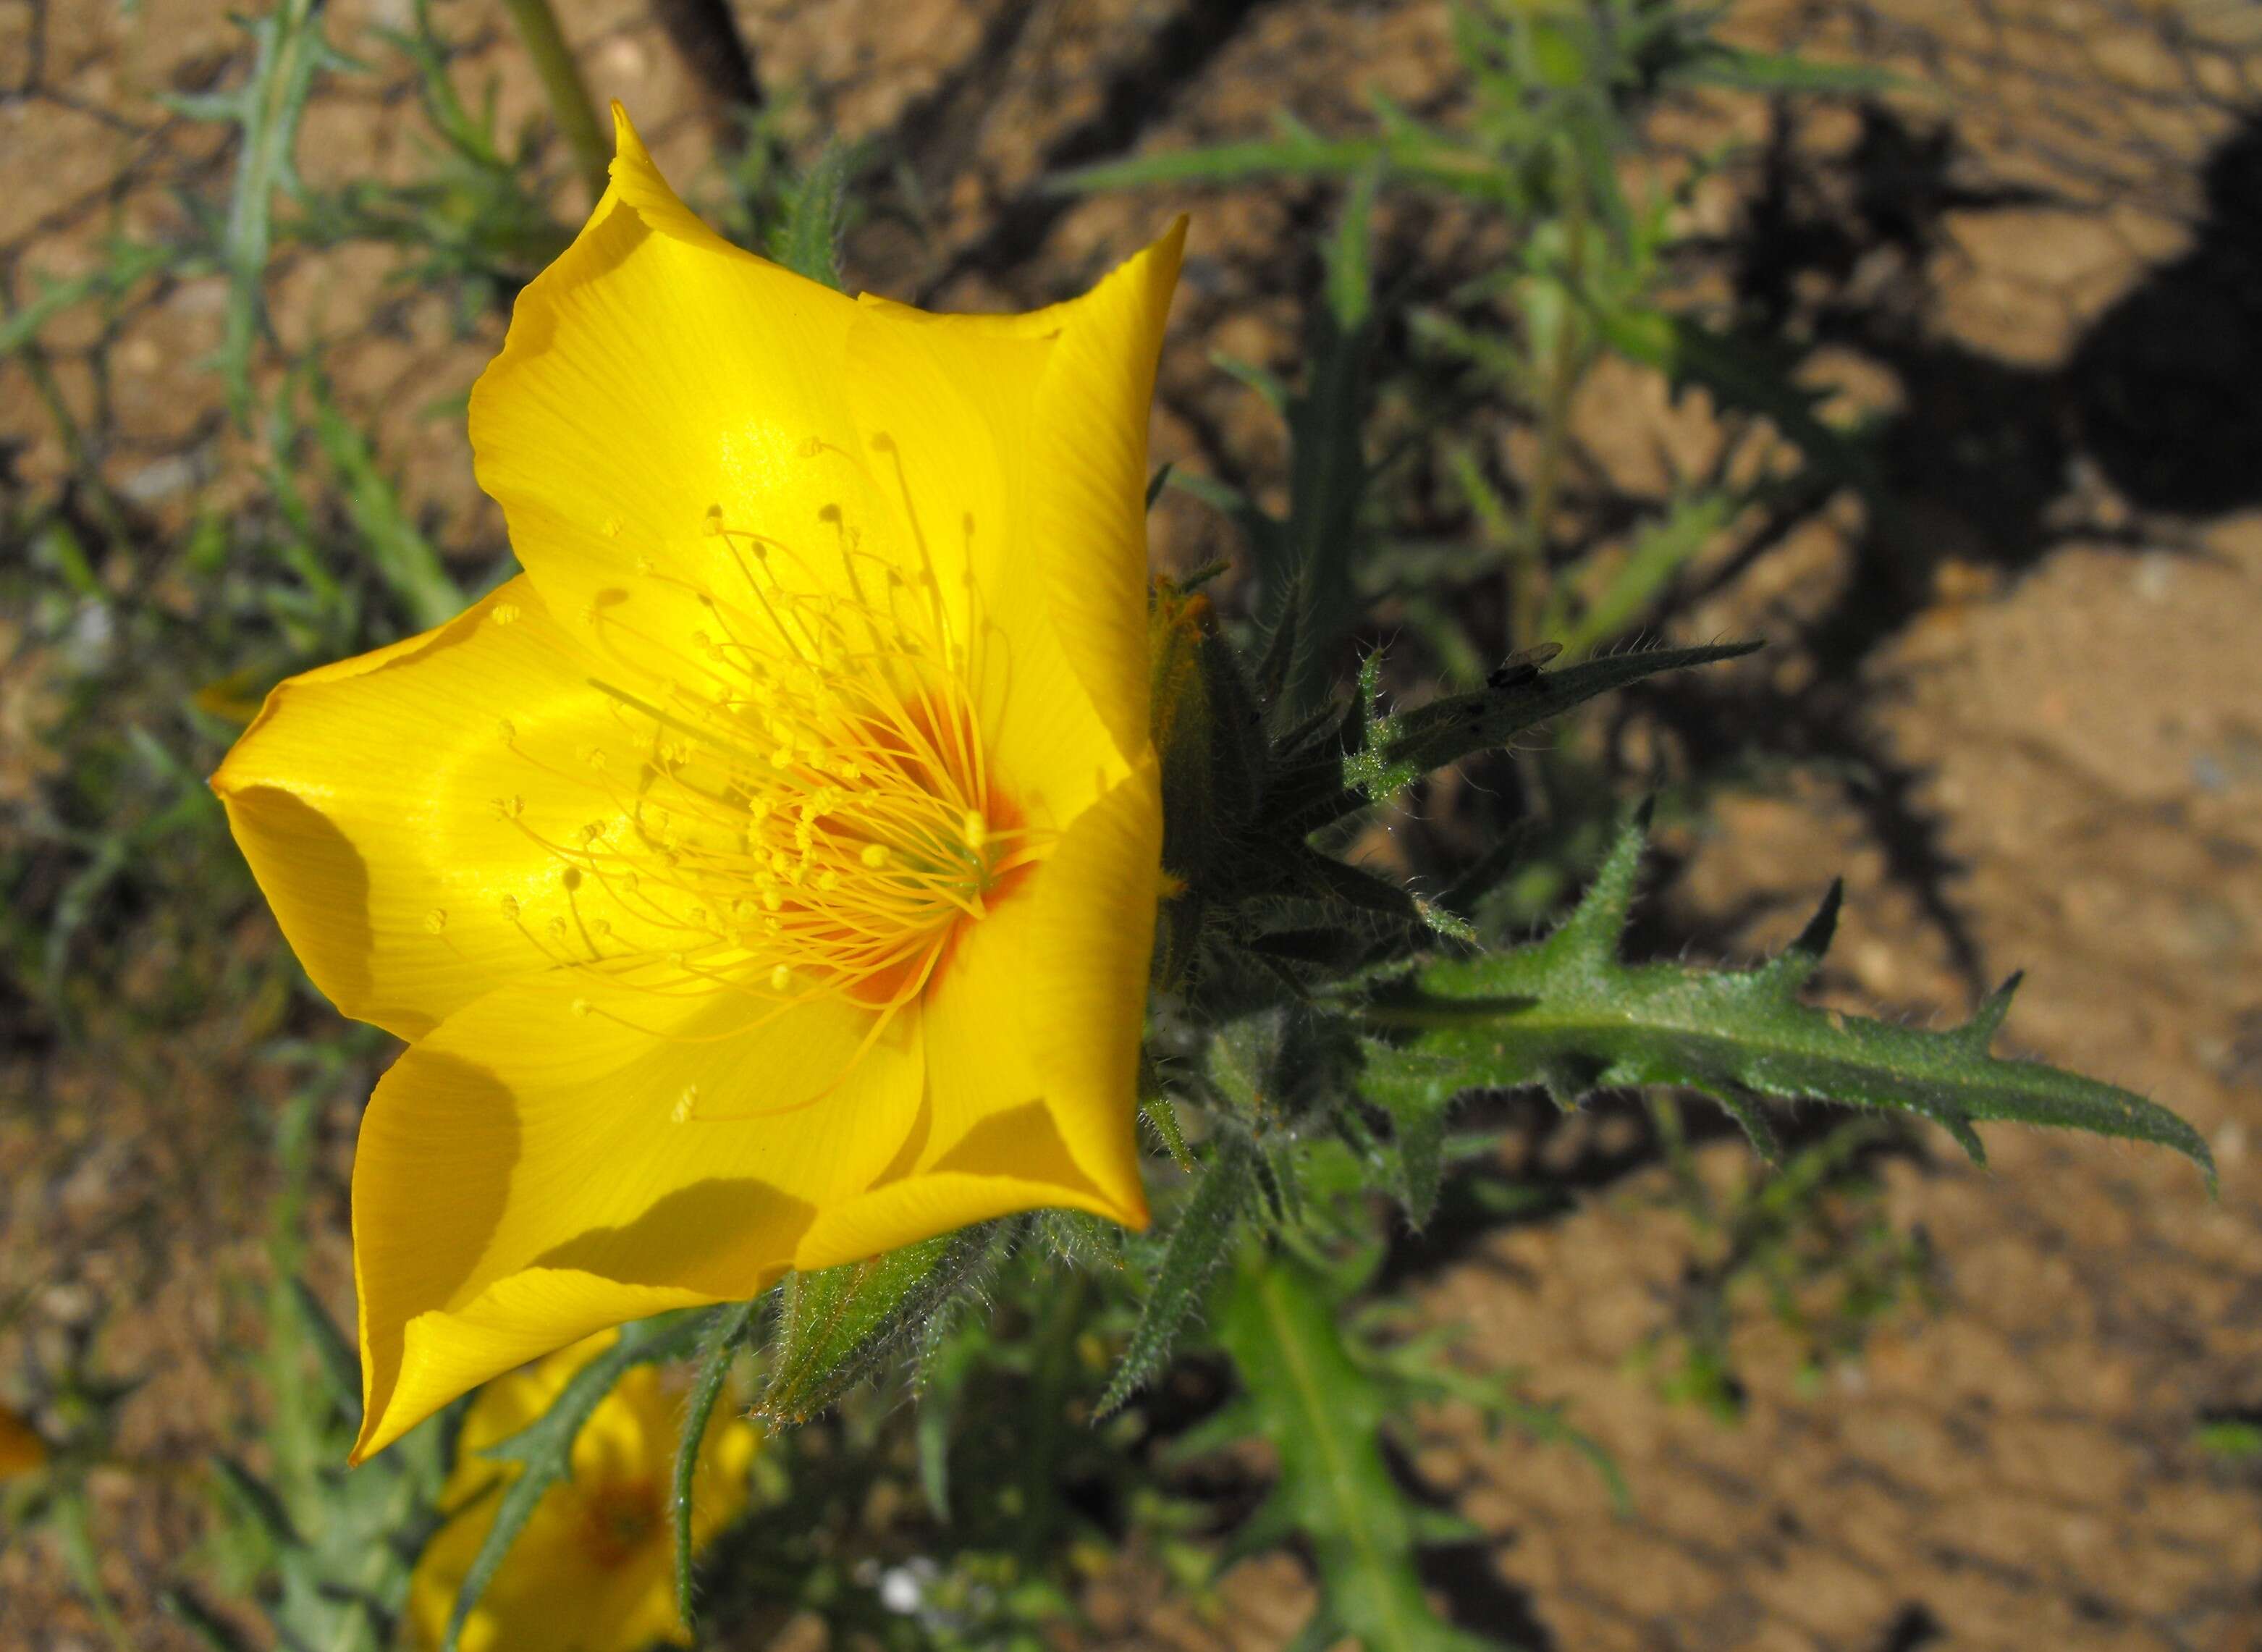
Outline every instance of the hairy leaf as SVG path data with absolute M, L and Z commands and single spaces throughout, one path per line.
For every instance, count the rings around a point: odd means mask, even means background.
M 1840 897 L 1834 888 L 1805 932 L 1782 954 L 1754 970 L 1734 971 L 1664 963 L 1624 965 L 1617 956 L 1645 844 L 1645 821 L 1638 817 L 1622 833 L 1588 894 L 1555 933 L 1536 944 L 1487 957 L 1433 963 L 1371 1004 L 1373 1022 L 1413 1031 L 1412 1051 L 1455 1063 L 1462 1088 L 1541 1084 L 1564 1106 L 1601 1088 L 1658 1084 L 1693 1087 L 1725 1103 L 1766 1149 L 1771 1139 L 1747 1098 L 1805 1099 L 1912 1112 L 1945 1127 L 1977 1161 L 1985 1162 L 1976 1123 L 2001 1119 L 2165 1144 L 2193 1158 L 2214 1186 L 2214 1164 L 2204 1139 L 2174 1114 L 2125 1090 L 2035 1062 L 1994 1058 L 1988 1048 L 2007 1010 L 2017 977 L 1991 996 L 1963 1027 L 1928 1031 L 1810 1006 L 1798 1000 L 1831 941 Z
M 986 1223 L 908 1246 L 877 1258 L 812 1273 L 789 1274 L 784 1288 L 770 1377 L 755 1413 L 770 1426 L 797 1426 L 880 1367 L 886 1356 L 986 1266 L 1000 1228 Z

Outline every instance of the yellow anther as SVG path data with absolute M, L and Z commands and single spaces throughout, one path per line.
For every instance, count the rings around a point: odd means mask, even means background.
M 586 1019 L 592 1014 L 593 1006 L 587 998 L 577 997 L 572 1002 L 572 1012 L 577 1019 Z
M 859 857 L 862 864 L 868 869 L 877 869 L 886 867 L 890 860 L 890 851 L 885 845 L 876 842 L 867 843 L 861 852 Z
M 506 819 L 517 819 L 522 816 L 524 809 L 523 799 L 515 794 L 496 800 L 495 806 L 500 815 Z
M 507 744 L 515 740 L 517 732 L 515 723 L 508 717 L 497 718 L 496 730 L 501 739 Z
M 704 537 L 718 537 L 724 530 L 722 509 L 718 503 L 709 507 L 702 520 L 701 532 Z
M 443 909 L 435 908 L 429 911 L 423 917 L 423 927 L 427 933 L 436 935 L 442 934 L 446 929 L 448 915 Z
M 501 627 L 514 624 L 521 617 L 522 610 L 515 603 L 506 602 L 496 605 L 491 611 L 491 617 L 493 623 Z
M 782 993 L 789 989 L 792 982 L 792 971 L 789 966 L 780 963 L 774 967 L 770 973 L 770 985 L 773 991 Z
M 501 913 L 507 921 L 516 922 L 520 916 L 521 911 L 520 902 L 513 896 L 507 894 L 500 898 L 498 905 Z

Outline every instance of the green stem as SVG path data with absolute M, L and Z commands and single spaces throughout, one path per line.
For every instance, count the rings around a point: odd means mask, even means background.
M 549 0 L 503 0 L 541 81 L 554 116 L 578 163 L 593 203 L 602 194 L 608 180 L 610 149 L 577 61 L 564 38 Z
M 1054 1515 L 1057 1493 L 1058 1460 L 1077 1335 L 1081 1326 L 1089 1286 L 1084 1273 L 1070 1267 L 1055 1295 L 1040 1329 L 1032 1375 L 1032 1400 L 1023 1488 L 1023 1548 L 1034 1569 L 1041 1556 L 1059 1541 Z

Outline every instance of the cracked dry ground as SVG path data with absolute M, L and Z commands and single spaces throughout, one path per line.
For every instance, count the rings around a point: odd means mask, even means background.
M 1621 1163 L 1566 1220 L 1480 1234 L 1430 1255 L 1409 1287 L 1483 1367 L 1517 1367 L 1618 1457 L 1634 1492 L 1624 1519 L 1578 1460 L 1429 1416 L 1413 1469 L 1484 1533 L 1439 1587 L 1471 1622 L 1561 1649 L 2262 1648 L 2262 1475 L 2194 1445 L 2197 1421 L 2262 1399 L 2262 30 L 2251 6 L 2107 0 L 1891 0 L 1871 5 L 1750 0 L 1737 30 L 1898 68 L 1910 83 L 1870 114 L 1726 115 L 1763 157 L 1712 203 L 1722 280 L 1818 341 L 1829 382 L 1883 420 L 1888 482 L 1914 527 L 1889 557 L 1849 512 L 1812 523 L 1675 625 L 1687 637 L 1763 632 L 1776 646 L 1675 707 L 1652 701 L 1665 745 L 1748 752 L 1767 780 L 1721 796 L 1706 827 L 1671 840 L 1652 932 L 1739 956 L 1786 939 L 1833 872 L 1848 875 L 1847 916 L 1825 988 L 1840 1003 L 1923 1017 L 1961 1015 L 1982 982 L 2032 966 L 2004 1042 L 2141 1089 L 2180 1108 L 2213 1141 L 2224 1176 L 2218 1205 L 2167 1155 L 1998 1129 L 1985 1172 L 1939 1143 L 1886 1165 L 1887 1209 L 1938 1257 L 1937 1307 L 1896 1315 L 1816 1393 L 1797 1380 L 1797 1351 L 1755 1308 L 1739 1324 L 1746 1413 L 1733 1427 L 1661 1399 L 1632 1360 L 1674 1311 L 1690 1237 L 1608 1109 L 1530 1150 Z M 1125 148 L 1244 133 L 1284 105 L 1324 124 L 1371 83 L 1421 107 L 1449 66 L 1440 5 L 1019 0 L 741 0 L 767 70 L 843 131 L 893 135 L 924 183 L 932 239 L 875 221 L 852 245 L 853 273 L 902 295 L 976 307 L 1057 297 L 1180 203 L 1160 196 L 1068 203 L 1032 187 L 1044 171 Z M 105 1345 L 148 1381 L 129 1410 L 130 1445 L 157 1458 L 193 1456 L 239 1403 L 210 1373 L 234 1324 L 219 1282 L 256 1266 L 256 1165 L 220 1166 L 178 1143 L 241 1129 L 240 1028 L 220 1014 L 161 1053 L 8 1057 L 37 1120 L 0 1119 L 0 1282 L 32 1305 L 19 1335 L 75 1335 L 108 1299 L 141 1304 Z M 23 188 L 0 206 L 0 253 L 61 271 L 119 213 L 162 220 L 165 184 L 225 160 L 162 117 L 148 94 L 223 73 L 240 42 L 203 4 L 145 0 L 135 23 L 49 7 L 43 85 L 0 110 Z M 1286 361 L 1318 208 L 1312 196 L 1252 191 L 1203 198 L 1156 427 L 1157 456 L 1262 468 L 1277 439 L 1205 352 Z M 106 456 L 130 494 L 160 516 L 227 442 L 208 385 L 179 373 L 216 326 L 210 285 L 184 282 L 60 352 L 61 379 L 118 426 Z M 414 411 L 474 372 L 493 337 L 460 342 L 415 295 L 386 294 L 338 375 L 467 556 L 495 544 L 452 432 Z M 1294 1562 L 1278 1556 L 1229 1575 L 1216 1613 L 1161 1596 L 1135 1562 L 1088 1603 L 1109 1644 L 1211 1649 L 1283 1645 L 1310 1598 Z M 682 78 L 636 4 L 600 0 L 563 8 L 595 85 L 643 110 L 684 107 Z M 1624 383 L 1603 385 L 1581 424 L 1588 464 L 1638 491 L 1659 444 L 1704 442 L 1703 412 Z M 188 1533 L 185 1507 L 106 1484 L 110 1580 L 133 1603 Z M 318 166 L 407 165 L 390 102 L 364 86 L 319 105 Z M 38 1555 L 0 1556 L 0 1618 L 54 1649 L 95 1641 Z M 378 297 L 368 267 L 306 256 L 285 274 L 280 323 L 306 328 Z M 359 1074 L 327 1117 L 322 1277 L 342 1287 L 341 1172 Z M 501 71 L 507 111 L 534 106 L 491 12 L 457 0 L 449 23 L 483 42 L 467 71 Z M 1186 566 L 1220 547 L 1214 528 L 1180 501 L 1162 516 L 1162 557 Z M 705 140 L 687 116 L 653 123 L 671 169 L 695 175 Z M 1444 220 L 1400 228 L 1400 255 L 1466 251 Z M 30 430 L 18 473 L 36 483 L 58 457 Z M 1716 1142 L 1699 1165 L 1725 1178 L 1743 1150 Z

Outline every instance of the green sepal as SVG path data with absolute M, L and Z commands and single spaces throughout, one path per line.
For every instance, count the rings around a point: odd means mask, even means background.
M 1257 1186 L 1254 1151 L 1235 1137 L 1221 1141 L 1218 1152 L 1174 1226 L 1124 1353 L 1096 1408 L 1095 1416 L 1102 1418 L 1119 1410 L 1167 1364 L 1183 1329 L 1199 1306 L 1207 1285 L 1230 1253 L 1235 1230 L 1255 1200 Z
M 1723 1101 L 1767 1152 L 1774 1138 L 1747 1099 L 1814 1100 L 1914 1113 L 1946 1128 L 1977 1163 L 1985 1161 L 1976 1123 L 2001 1120 L 2071 1129 L 2167 1146 L 2194 1159 L 2215 1189 L 2215 1166 L 2205 1139 L 2173 1113 L 2128 1091 L 2041 1064 L 1992 1057 L 1989 1048 L 2006 1014 L 2016 976 L 1991 996 L 1963 1027 L 1932 1032 L 1806 1006 L 1797 996 L 1817 969 L 1834 927 L 1840 895 L 1834 888 L 1805 932 L 1783 954 L 1754 970 L 1735 971 L 1662 963 L 1627 965 L 1617 957 L 1646 841 L 1646 812 L 1626 826 L 1585 898 L 1556 931 L 1538 943 L 1486 957 L 1432 963 L 1376 993 L 1366 1007 L 1370 1025 L 1411 1034 L 1401 1048 L 1457 1064 L 1463 1088 L 1542 1085 L 1565 1107 L 1599 1089 L 1651 1085 L 1686 1086 Z
M 851 1387 L 880 1370 L 890 1355 L 958 1291 L 974 1281 L 987 1266 L 1004 1225 L 988 1222 L 907 1246 L 882 1256 L 816 1272 L 789 1274 L 783 1288 L 767 1381 L 754 1414 L 772 1427 L 796 1426 L 818 1413 Z
M 1255 816 L 1265 754 L 1262 715 L 1230 646 L 1221 633 L 1209 596 L 1164 578 L 1153 584 L 1149 612 L 1151 728 L 1160 761 L 1163 806 L 1163 867 L 1179 884 L 1197 887 L 1215 869 Z

